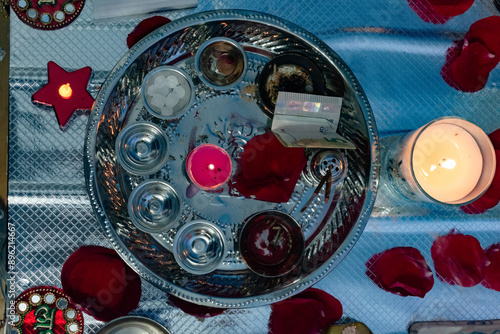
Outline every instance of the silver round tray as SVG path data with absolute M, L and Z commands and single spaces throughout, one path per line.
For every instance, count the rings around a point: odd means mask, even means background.
M 111 72 L 99 93 L 90 117 L 86 139 L 85 173 L 91 202 L 97 216 L 113 246 L 126 262 L 146 280 L 173 295 L 201 305 L 226 308 L 252 307 L 272 303 L 297 293 L 314 284 L 336 267 L 357 241 L 368 219 L 375 199 L 379 161 L 377 132 L 373 115 L 366 97 L 354 75 L 336 53 L 318 38 L 290 22 L 265 14 L 246 11 L 214 11 L 196 14 L 174 21 L 150 34 L 126 53 Z M 277 55 L 287 52 L 301 54 L 314 61 L 322 71 L 328 95 L 344 97 L 338 132 L 357 146 L 355 150 L 345 150 L 344 157 L 348 165 L 346 176 L 334 188 L 329 202 L 324 205 L 321 193 L 303 213 L 301 209 L 311 196 L 317 184 L 304 174 L 300 178 L 288 203 L 276 204 L 233 196 L 227 188 L 221 193 L 201 192 L 193 196 L 185 195 L 189 184 L 182 172 L 190 141 L 213 143 L 223 147 L 234 156 L 241 153 L 249 139 L 269 129 L 271 120 L 258 94 L 258 77 L 265 64 Z M 261 210 L 279 210 L 289 214 L 299 221 L 306 239 L 304 256 L 295 270 L 279 278 L 262 277 L 249 270 L 238 252 L 238 232 L 244 219 Z M 150 234 L 140 231 L 132 224 L 127 211 L 127 200 L 134 188 L 146 179 L 160 178 L 171 184 L 183 198 L 182 212 L 176 224 L 168 231 L 158 234 Z M 139 121 L 153 122 L 163 128 L 169 139 L 169 160 L 160 171 L 152 175 L 141 176 L 128 173 L 117 162 L 115 148 L 116 139 L 122 128 Z M 198 219 L 207 220 L 217 225 L 224 231 L 228 250 L 224 261 L 211 274 L 197 275 L 186 272 L 176 263 L 172 251 L 176 231 L 188 222 Z M 141 86 L 146 74 L 163 65 L 175 66 L 191 76 L 195 89 L 194 105 L 178 120 L 157 119 L 147 111 L 141 97 Z M 210 88 L 199 79 L 194 63 L 196 51 L 206 40 L 220 36 L 230 38 L 239 43 L 246 52 L 247 70 L 241 82 L 227 90 Z

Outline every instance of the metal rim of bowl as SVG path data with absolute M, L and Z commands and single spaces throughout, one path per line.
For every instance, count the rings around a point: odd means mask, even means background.
M 240 235 L 239 242 L 239 252 L 250 270 L 259 275 L 266 277 L 279 277 L 287 274 L 293 270 L 300 262 L 303 256 L 303 252 L 305 248 L 305 239 L 300 225 L 296 219 L 287 214 L 277 210 L 265 210 L 253 214 L 244 221 L 239 234 Z M 298 237 L 293 240 L 294 251 L 301 254 L 294 260 L 296 261 L 290 262 L 290 256 L 276 266 L 261 266 L 261 268 L 253 267 L 258 261 L 253 259 L 248 256 L 244 249 L 247 243 L 247 239 L 242 237 L 248 234 L 252 220 L 264 214 L 278 216 L 288 221 L 292 230 L 289 234 L 293 234 L 294 230 L 299 232 Z
M 155 68 L 148 73 L 145 77 L 141 86 L 141 96 L 145 106 L 148 111 L 154 116 L 160 119 L 169 120 L 177 119 L 182 117 L 192 106 L 195 98 L 195 91 L 194 84 L 192 80 L 188 74 L 183 70 L 173 66 L 164 65 Z M 170 71 L 175 72 L 186 80 L 190 89 L 190 97 L 188 103 L 176 113 L 172 115 L 167 116 L 157 112 L 151 107 L 147 101 L 146 96 L 146 91 L 145 87 L 152 76 L 159 72 L 163 71 Z
M 225 90 L 237 86 L 241 82 L 247 71 L 247 57 L 245 52 L 243 48 L 240 44 L 233 40 L 229 38 L 223 37 L 214 37 L 204 42 L 199 48 L 196 52 L 195 59 L 195 68 L 198 75 L 202 82 L 209 87 L 218 90 Z M 217 85 L 209 81 L 205 76 L 199 65 L 200 61 L 201 55 L 206 48 L 210 45 L 217 42 L 226 42 L 230 44 L 236 48 L 242 55 L 243 59 L 243 64 L 244 66 L 242 72 L 238 78 L 233 82 L 227 85 Z
M 367 98 L 359 82 L 347 65 L 327 44 L 303 28 L 284 19 L 264 13 L 242 10 L 215 10 L 190 15 L 176 20 L 153 32 L 144 38 L 128 51 L 111 71 L 98 94 L 88 122 L 85 146 L 84 169 L 87 187 L 92 206 L 97 217 L 103 228 L 106 235 L 125 262 L 145 279 L 159 288 L 167 291 L 177 297 L 201 305 L 222 308 L 239 308 L 263 306 L 282 300 L 302 291 L 316 283 L 330 273 L 352 249 L 369 219 L 375 200 L 377 190 L 380 160 L 378 136 L 375 119 Z M 370 153 L 370 163 L 365 198 L 358 218 L 345 239 L 329 260 L 324 263 L 313 273 L 296 283 L 265 295 L 260 295 L 238 298 L 215 297 L 196 293 L 166 281 L 146 267 L 133 256 L 119 238 L 107 214 L 103 209 L 101 194 L 97 191 L 95 167 L 95 143 L 99 121 L 107 98 L 132 61 L 158 40 L 168 35 L 200 22 L 231 20 L 245 20 L 249 22 L 256 22 L 293 33 L 306 42 L 314 45 L 321 49 L 321 53 L 333 63 L 342 75 L 345 82 L 352 90 L 364 116 Z
M 226 255 L 226 246 L 224 237 L 224 233 L 215 225 L 208 222 L 204 220 L 194 220 L 182 226 L 177 232 L 174 239 L 174 255 L 175 259 L 179 265 L 185 270 L 193 274 L 200 275 L 209 273 L 215 270 L 219 264 L 223 261 Z M 209 224 L 210 229 L 215 233 L 220 240 L 222 249 L 220 257 L 213 263 L 209 267 L 204 270 L 197 269 L 189 266 L 182 262 L 179 258 L 179 253 L 177 248 L 179 247 L 179 240 L 181 237 L 185 237 L 185 231 L 190 228 L 195 227 L 197 225 L 201 226 Z
M 165 147 L 163 155 L 161 159 L 157 160 L 157 162 L 148 169 L 140 168 L 140 166 L 134 166 L 134 164 L 123 159 L 122 154 L 117 154 L 117 159 L 120 165 L 126 170 L 133 174 L 140 175 L 149 175 L 155 173 L 161 169 L 167 162 L 168 158 L 168 150 L 169 140 L 162 128 L 155 124 L 150 122 L 138 122 L 128 126 L 124 127 L 120 132 L 117 137 L 115 144 L 115 152 L 121 152 L 120 147 L 123 137 L 135 128 L 142 126 L 146 126 L 154 129 L 165 142 Z
M 164 326 L 150 318 L 139 316 L 124 316 L 113 320 L 107 323 L 96 332 L 96 334 L 112 334 L 116 333 L 113 331 L 118 325 L 118 327 L 123 324 L 128 324 L 130 327 L 130 323 L 135 324 L 139 323 L 147 327 L 155 333 L 160 334 L 170 334 L 171 332 L 167 330 Z
M 130 199 L 133 198 L 141 191 L 146 187 L 152 184 L 158 183 L 169 190 L 177 199 L 179 209 L 182 205 L 182 201 L 176 190 L 172 186 L 166 182 L 160 179 L 152 179 L 143 182 L 138 185 L 132 192 L 129 197 L 127 205 L 127 209 L 129 214 L 130 219 L 134 225 L 140 230 L 147 233 L 160 233 L 165 231 L 169 229 L 177 220 L 181 214 L 180 210 L 175 210 L 178 212 L 173 212 L 174 216 L 169 219 L 169 223 L 164 226 L 156 227 L 148 227 L 142 224 L 138 221 L 136 221 L 136 216 L 132 214 L 133 212 L 133 203 L 131 203 Z

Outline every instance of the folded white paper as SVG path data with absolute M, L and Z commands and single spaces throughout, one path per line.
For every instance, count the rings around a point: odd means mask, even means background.
M 283 144 L 288 147 L 311 147 L 319 148 L 323 147 L 332 148 L 354 149 L 355 145 L 338 134 L 337 130 L 343 99 L 339 97 L 324 96 L 286 92 L 279 92 L 274 113 L 271 130 Z
M 93 6 L 94 18 L 97 20 L 108 18 L 144 14 L 160 11 L 196 7 L 199 1 L 195 0 L 148 0 L 144 1 L 132 0 L 93 0 Z

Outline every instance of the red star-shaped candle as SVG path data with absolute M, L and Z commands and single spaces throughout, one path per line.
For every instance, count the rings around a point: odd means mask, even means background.
M 89 110 L 93 107 L 94 100 L 86 88 L 93 70 L 89 67 L 85 67 L 72 72 L 66 71 L 54 62 L 50 61 L 48 64 L 48 84 L 43 87 L 32 95 L 32 101 L 54 107 L 60 128 L 64 128 L 73 114 L 77 110 Z

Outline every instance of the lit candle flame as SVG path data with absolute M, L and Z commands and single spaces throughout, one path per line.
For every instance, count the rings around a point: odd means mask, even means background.
M 214 170 L 215 168 L 214 164 L 209 164 L 208 167 L 210 170 Z
M 68 83 L 60 86 L 59 91 L 60 96 L 64 99 L 68 99 L 71 98 L 72 94 L 72 90 L 70 84 Z

